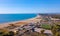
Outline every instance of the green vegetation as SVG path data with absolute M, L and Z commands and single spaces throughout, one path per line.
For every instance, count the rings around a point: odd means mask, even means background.
M 53 26 L 53 27 L 51 31 L 52 31 L 53 35 L 54 36 L 60 36 L 60 25 L 56 24 L 54 25 Z
M 14 34 L 14 32 L 10 31 L 9 31 L 6 29 L 1 29 L 0 32 L 0 36 L 13 36 Z
M 48 24 L 42 24 L 42 28 L 47 29 L 51 29 L 51 26 Z
M 7 31 L 9 30 L 5 29 L 0 29 L 0 36 L 4 36 L 2 35 L 9 33 Z

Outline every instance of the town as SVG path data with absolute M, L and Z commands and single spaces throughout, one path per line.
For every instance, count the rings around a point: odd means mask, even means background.
M 40 20 L 36 22 L 32 22 L 19 26 L 17 26 L 13 24 L 10 25 L 12 26 L 4 27 L 4 29 L 0 29 L 0 36 L 60 36 L 60 19 L 54 18 L 53 18 L 50 16 L 46 16 L 38 14 L 37 18 L 35 18 Z

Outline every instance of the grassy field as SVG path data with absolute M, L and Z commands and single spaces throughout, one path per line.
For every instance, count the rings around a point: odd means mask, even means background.
M 42 24 L 42 28 L 47 29 L 51 29 L 51 26 L 48 24 Z

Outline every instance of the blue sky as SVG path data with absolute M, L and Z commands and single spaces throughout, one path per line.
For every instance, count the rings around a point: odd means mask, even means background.
M 0 13 L 60 13 L 60 0 L 0 0 Z

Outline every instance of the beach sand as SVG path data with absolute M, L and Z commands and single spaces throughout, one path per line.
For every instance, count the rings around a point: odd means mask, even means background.
M 41 19 L 37 19 L 38 17 L 36 15 L 36 17 L 24 20 L 12 22 L 0 24 L 0 28 L 4 28 L 5 27 L 10 26 L 10 24 L 13 24 L 17 26 L 24 25 L 32 22 L 36 22 L 40 20 Z

